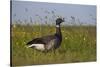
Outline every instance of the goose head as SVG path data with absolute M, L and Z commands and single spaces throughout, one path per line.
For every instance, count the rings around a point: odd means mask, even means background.
M 64 18 L 57 18 L 56 21 L 56 25 L 60 25 L 63 21 L 64 23 Z

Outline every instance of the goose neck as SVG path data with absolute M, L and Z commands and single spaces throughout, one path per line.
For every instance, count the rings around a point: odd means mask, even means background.
M 56 25 L 56 34 L 57 34 L 61 37 L 62 36 L 61 31 L 60 25 Z

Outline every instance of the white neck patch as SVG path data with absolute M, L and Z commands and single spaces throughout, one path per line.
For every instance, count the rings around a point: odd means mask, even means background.
M 61 27 L 58 25 L 56 25 L 56 27 Z

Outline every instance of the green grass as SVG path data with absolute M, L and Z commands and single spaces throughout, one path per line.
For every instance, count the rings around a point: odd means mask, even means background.
M 61 63 L 84 62 L 92 61 L 96 61 L 96 27 L 94 26 L 66 26 L 62 27 L 62 34 L 63 38 L 61 46 L 56 50 L 56 54 L 55 55 L 53 51 L 51 51 L 46 54 L 38 51 L 34 49 L 28 48 L 26 48 L 26 43 L 34 38 L 39 37 L 46 35 L 55 33 L 55 27 L 53 26 L 41 26 L 41 30 L 40 31 L 40 26 L 36 25 L 37 26 L 32 26 L 26 25 L 28 26 L 22 25 L 16 25 L 16 27 L 12 27 L 12 33 L 11 31 L 12 35 L 11 34 L 12 38 L 12 65 L 16 66 L 23 65 L 29 65 L 44 64 L 48 64 Z

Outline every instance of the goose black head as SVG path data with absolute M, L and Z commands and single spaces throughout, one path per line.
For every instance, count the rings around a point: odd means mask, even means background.
M 63 21 L 64 23 L 64 18 L 57 18 L 56 23 L 56 25 L 60 25 Z

